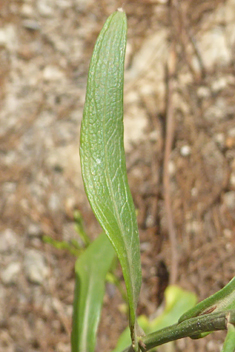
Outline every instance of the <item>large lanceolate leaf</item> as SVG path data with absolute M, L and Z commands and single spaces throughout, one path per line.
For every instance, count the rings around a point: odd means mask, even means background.
M 109 270 L 115 255 L 114 249 L 107 236 L 103 233 L 83 252 L 77 260 L 75 266 L 75 273 L 76 277 L 75 288 L 73 314 L 73 324 L 71 340 L 72 348 L 72 352 L 93 352 L 95 349 L 96 335 L 105 289 L 105 281 L 106 275 Z
M 135 333 L 136 309 L 141 283 L 141 272 L 139 242 L 139 238 L 135 210 L 127 179 L 123 138 L 123 95 L 124 65 L 127 25 L 125 12 L 119 10 L 112 14 L 107 20 L 100 34 L 96 43 L 90 65 L 87 87 L 86 99 L 81 130 L 81 144 L 80 149 L 82 173 L 86 192 L 92 208 L 99 222 L 107 234 L 115 249 L 121 264 L 126 285 L 130 311 L 130 325 L 133 339 Z

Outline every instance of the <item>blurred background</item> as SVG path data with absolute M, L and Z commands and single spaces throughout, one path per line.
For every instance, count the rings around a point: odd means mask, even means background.
M 89 63 L 96 38 L 107 17 L 119 7 L 123 6 L 128 16 L 128 37 L 124 93 L 125 127 L 125 141 L 129 182 L 138 213 L 143 271 L 143 282 L 138 313 L 152 316 L 162 302 L 164 289 L 171 282 L 196 293 L 201 300 L 224 286 L 235 274 L 235 29 L 235 0 L 126 0 L 27 0 L 0 0 L 0 249 L 0 352 L 69 352 L 74 281 L 75 256 L 44 243 L 42 238 L 45 234 L 58 241 L 71 241 L 78 238 L 74 225 L 74 211 L 80 211 L 88 234 L 93 240 L 101 231 L 86 200 L 81 178 L 79 160 L 79 134 Z M 115 346 L 118 336 L 127 324 L 121 295 L 115 286 L 108 284 L 98 338 L 97 351 L 109 351 Z M 224 333 L 217 333 L 195 342 L 187 339 L 175 343 L 175 351 L 219 351 L 224 338 Z M 122 280 L 120 268 L 117 275 Z

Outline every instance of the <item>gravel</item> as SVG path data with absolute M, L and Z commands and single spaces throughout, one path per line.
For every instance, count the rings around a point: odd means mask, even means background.
M 36 284 L 42 284 L 48 276 L 49 274 L 49 269 L 46 263 L 44 255 L 38 251 L 31 249 L 26 251 L 24 259 L 24 270 L 26 277 L 29 281 L 30 282 Z

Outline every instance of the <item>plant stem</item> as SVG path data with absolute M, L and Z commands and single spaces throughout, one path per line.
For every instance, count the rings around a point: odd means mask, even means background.
M 192 337 L 199 334 L 203 333 L 216 331 L 221 330 L 227 330 L 228 318 L 229 316 L 229 323 L 235 325 L 235 310 L 226 311 L 217 313 L 213 313 L 192 318 L 165 328 L 145 336 L 139 341 L 139 345 L 140 351 L 145 352 L 155 347 L 166 343 L 172 341 L 186 337 Z M 131 346 L 126 349 L 122 352 L 132 352 Z

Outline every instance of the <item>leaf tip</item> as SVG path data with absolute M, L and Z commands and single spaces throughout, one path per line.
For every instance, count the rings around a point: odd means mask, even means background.
M 117 11 L 122 12 L 124 12 L 123 8 L 121 7 L 117 9 Z

